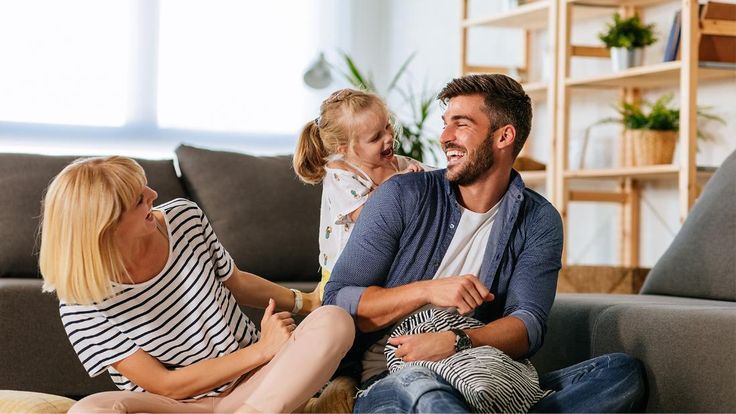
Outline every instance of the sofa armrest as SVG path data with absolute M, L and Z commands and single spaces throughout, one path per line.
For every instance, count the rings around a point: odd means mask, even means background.
M 736 412 L 736 370 L 736 362 L 736 302 L 651 295 L 560 294 L 557 298 L 548 320 L 548 333 L 543 347 L 532 359 L 540 374 L 574 364 L 596 356 L 614 352 L 624 352 L 642 361 L 646 369 L 648 386 L 647 411 L 682 412 Z

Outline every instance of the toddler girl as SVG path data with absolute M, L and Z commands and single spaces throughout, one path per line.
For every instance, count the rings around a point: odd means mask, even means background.
M 298 141 L 294 157 L 294 170 L 303 181 L 310 184 L 323 183 L 319 237 L 320 254 L 319 261 L 323 272 L 319 288 L 321 298 L 332 270 L 347 241 L 364 204 L 376 188 L 392 176 L 399 173 L 423 171 L 428 168 L 414 159 L 394 154 L 395 134 L 387 107 L 379 97 L 369 93 L 348 89 L 343 89 L 335 92 L 322 103 L 319 117 L 305 125 Z

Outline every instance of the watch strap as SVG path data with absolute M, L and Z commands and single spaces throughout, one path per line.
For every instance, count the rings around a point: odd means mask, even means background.
M 296 314 L 300 312 L 302 310 L 303 306 L 303 293 L 300 291 L 296 289 L 290 289 L 294 294 L 294 306 L 291 312 L 291 313 Z

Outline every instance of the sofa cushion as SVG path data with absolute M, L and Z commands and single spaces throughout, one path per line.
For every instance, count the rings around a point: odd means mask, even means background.
M 548 319 L 548 329 L 544 345 L 531 360 L 541 374 L 572 365 L 606 353 L 624 352 L 641 360 L 647 370 L 648 390 L 647 412 L 736 412 L 736 395 L 732 391 L 736 386 L 736 372 L 732 368 L 736 362 L 732 349 L 736 346 L 736 306 L 733 302 L 654 295 L 558 294 Z
M 49 156 L 25 154 L 7 154 L 0 154 L 0 231 L 0 277 L 39 277 L 37 261 L 37 249 L 36 242 L 41 210 L 41 201 L 46 188 L 52 179 L 68 164 L 79 157 L 71 156 Z M 147 173 L 149 183 L 159 194 L 159 202 L 186 195 L 177 177 L 172 160 L 137 160 Z
M 321 187 L 306 185 L 299 181 L 291 166 L 291 156 L 278 156 L 262 157 L 230 152 L 207 150 L 181 145 L 176 151 L 182 178 L 192 197 L 206 213 L 219 239 L 232 256 L 239 268 L 276 281 L 318 281 L 318 234 Z
M 17 413 L 32 414 L 36 413 L 51 414 L 66 414 L 76 401 L 67 398 L 49 394 L 22 391 L 0 390 L 0 412 L 5 413 Z
M 91 379 L 84 369 L 67 336 L 59 315 L 59 303 L 55 294 L 41 292 L 42 281 L 35 279 L 0 279 L 0 330 L 2 337 L 0 344 L 0 389 L 13 389 L 62 395 L 76 399 L 93 393 L 117 389 L 106 372 Z
M 736 301 L 736 207 L 736 152 L 733 152 L 724 162 L 708 182 L 672 243 L 650 272 L 641 291 L 643 293 Z
M 644 362 L 648 386 L 647 412 L 736 412 L 736 355 L 733 351 L 736 347 L 736 303 L 723 301 L 703 301 L 699 304 L 688 298 L 670 298 L 669 303 L 650 303 L 619 305 L 606 309 L 597 320 L 594 334 L 591 341 L 593 355 L 600 355 L 612 352 L 624 352 Z

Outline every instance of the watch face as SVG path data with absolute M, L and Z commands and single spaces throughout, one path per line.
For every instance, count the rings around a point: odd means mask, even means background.
M 467 350 L 465 349 L 470 349 L 472 346 L 470 338 L 466 335 L 463 335 L 458 338 L 457 346 L 456 346 L 458 351 Z
M 458 329 L 451 329 L 456 335 L 456 341 L 455 346 L 456 352 L 459 352 L 468 349 L 472 348 L 472 343 L 469 337 L 462 330 Z

